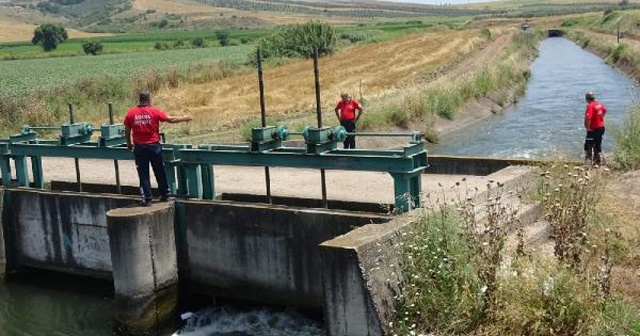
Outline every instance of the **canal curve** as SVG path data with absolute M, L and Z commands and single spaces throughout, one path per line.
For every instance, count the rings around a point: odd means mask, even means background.
M 431 154 L 475 156 L 491 156 L 513 158 L 537 158 L 560 157 L 577 158 L 581 157 L 585 133 L 583 125 L 583 119 L 586 106 L 584 96 L 587 91 L 594 91 L 596 98 L 608 107 L 607 120 L 607 131 L 604 138 L 603 151 L 610 153 L 613 147 L 612 130 L 624 121 L 638 96 L 638 88 L 634 81 L 619 71 L 606 64 L 599 58 L 585 51 L 568 39 L 562 38 L 548 38 L 540 44 L 540 55 L 531 66 L 531 76 L 524 96 L 514 105 L 497 114 L 478 122 L 472 126 L 446 135 L 441 138 L 441 143 L 430 148 Z

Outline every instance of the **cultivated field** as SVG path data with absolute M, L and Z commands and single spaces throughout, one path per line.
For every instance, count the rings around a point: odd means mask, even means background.
M 168 67 L 184 68 L 197 63 L 209 63 L 221 60 L 244 61 L 252 46 L 238 46 L 236 47 L 171 50 L 160 52 L 145 52 L 95 56 L 87 56 L 68 58 L 54 58 L 31 60 L 21 60 L 0 62 L 0 93 L 8 93 L 12 95 L 23 94 L 43 89 L 49 89 L 74 84 L 80 80 L 107 76 L 125 79 L 133 78 L 137 74 L 153 68 L 164 72 Z

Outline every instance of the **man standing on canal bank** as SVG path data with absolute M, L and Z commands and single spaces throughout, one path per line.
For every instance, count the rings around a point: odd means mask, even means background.
M 149 164 L 151 164 L 160 192 L 160 201 L 167 201 L 170 193 L 162 157 L 162 146 L 160 143 L 160 122 L 178 123 L 190 121 L 194 118 L 188 115 L 178 116 L 170 116 L 160 109 L 151 106 L 151 95 L 148 91 L 144 91 L 139 94 L 139 105 L 130 109 L 124 119 L 126 141 L 128 150 L 133 150 L 138 175 L 140 182 L 140 187 L 142 199 L 140 206 L 150 206 L 152 198 L 149 169 Z
M 607 111 L 607 108 L 601 103 L 595 100 L 595 96 L 593 92 L 588 92 L 585 96 L 587 104 L 585 115 L 584 123 L 587 133 L 584 146 L 584 149 L 586 153 L 585 160 L 586 164 L 590 162 L 596 165 L 600 165 L 602 162 L 602 140 L 605 129 L 604 119 Z
M 354 99 L 350 97 L 346 91 L 341 92 L 341 99 L 335 107 L 335 113 L 341 125 L 345 128 L 348 133 L 354 133 L 356 130 L 356 124 L 363 112 L 363 106 Z M 355 140 L 355 136 L 351 135 L 347 136 L 343 144 L 345 149 L 349 148 L 354 149 L 356 148 Z M 354 113 L 357 109 L 359 114 Z

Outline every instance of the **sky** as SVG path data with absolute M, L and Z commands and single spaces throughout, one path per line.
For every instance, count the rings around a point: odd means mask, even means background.
M 436 5 L 445 4 L 457 4 L 476 3 L 483 2 L 496 1 L 494 0 L 384 0 L 382 1 L 401 2 L 410 3 L 431 4 L 438 4 Z

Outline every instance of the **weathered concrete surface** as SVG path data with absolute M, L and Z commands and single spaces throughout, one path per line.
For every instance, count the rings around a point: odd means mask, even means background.
M 5 249 L 4 228 L 4 223 L 0 223 L 0 278 L 3 278 L 6 272 L 6 253 Z M 5 209 L 4 204 L 4 189 L 0 189 L 0 218 L 3 218 Z
M 117 329 L 121 334 L 132 335 L 156 335 L 160 326 L 171 326 L 178 321 L 177 288 L 178 280 L 176 251 L 174 229 L 174 203 L 160 203 L 147 207 L 120 208 L 107 211 L 107 218 L 115 294 L 115 304 L 114 321 Z
M 418 220 L 422 210 L 417 210 L 395 218 L 385 225 L 368 225 L 357 228 L 343 235 L 322 243 L 320 247 L 322 260 L 322 275 L 324 287 L 324 304 L 326 325 L 330 336 L 371 336 L 384 335 L 387 324 L 392 317 L 402 275 L 400 267 L 401 239 L 410 226 Z M 503 183 L 505 192 L 522 185 L 529 170 L 528 168 L 513 166 L 486 177 L 487 179 Z M 448 200 L 454 197 L 455 190 L 449 185 L 444 185 L 435 197 Z M 472 184 L 466 186 L 471 189 L 486 190 L 483 185 Z M 485 195 L 481 192 L 475 196 L 482 199 Z
M 350 231 L 355 227 L 371 223 L 384 223 L 390 219 L 385 216 L 372 214 L 243 204 L 222 202 L 213 203 L 193 201 L 180 203 L 178 213 L 178 241 L 186 239 L 188 249 L 180 252 L 180 265 L 187 265 L 181 271 L 197 289 L 215 295 L 316 308 L 322 308 L 323 296 L 321 261 L 318 246 L 322 242 Z
M 10 226 L 14 238 L 13 245 L 16 264 L 102 278 L 111 278 L 112 267 L 105 213 L 111 209 L 128 206 L 134 204 L 134 199 L 122 197 L 85 194 L 63 193 L 24 189 L 12 189 L 4 192 L 11 198 L 4 205 L 12 210 L 8 215 L 6 226 Z
M 486 176 L 497 172 L 511 166 L 537 166 L 554 163 L 556 161 L 550 160 L 501 158 L 495 157 L 480 157 L 458 156 L 434 155 L 428 155 L 429 167 L 424 171 L 428 174 L 463 175 Z M 574 162 L 578 165 L 581 165 L 581 162 Z

